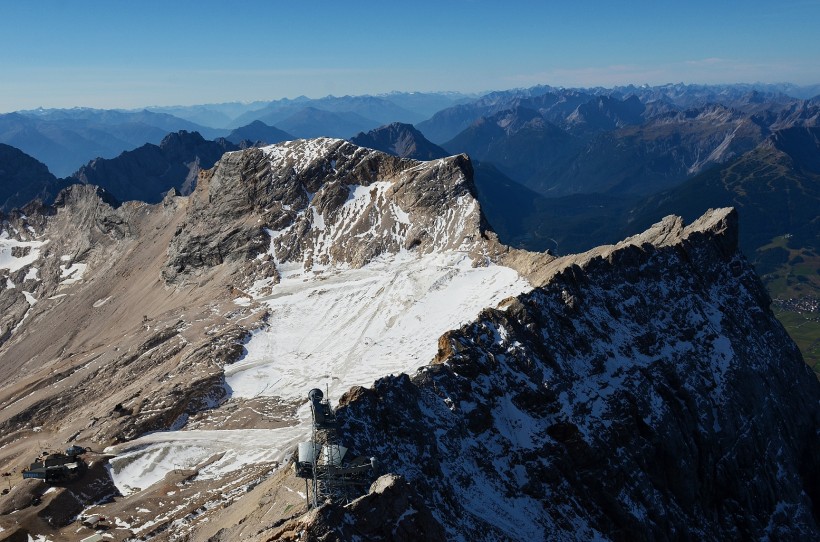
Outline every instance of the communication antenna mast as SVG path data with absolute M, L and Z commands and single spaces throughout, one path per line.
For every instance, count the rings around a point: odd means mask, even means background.
M 312 439 L 298 444 L 298 457 L 294 465 L 295 476 L 305 479 L 306 487 L 306 500 L 309 508 L 315 508 L 329 500 L 334 502 L 343 504 L 362 494 L 375 477 L 377 467 L 375 458 L 358 457 L 351 460 L 346 457 L 347 449 L 339 443 L 338 428 L 335 412 L 321 390 L 315 387 L 308 394 L 312 415 Z

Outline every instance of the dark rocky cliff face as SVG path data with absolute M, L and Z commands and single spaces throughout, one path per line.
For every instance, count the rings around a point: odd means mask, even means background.
M 14 208 L 21 208 L 33 199 L 37 198 L 48 203 L 67 183 L 54 177 L 45 165 L 16 148 L 5 144 L 0 144 L 0 212 L 8 212 Z
M 770 312 L 766 291 L 737 248 L 737 218 L 733 210 L 712 211 L 685 229 L 679 219 L 667 219 L 648 232 L 615 246 L 554 262 L 542 286 L 509 302 L 503 310 L 486 309 L 477 321 L 442 337 L 437 362 L 414 375 L 386 376 L 369 389 L 355 388 L 341 399 L 338 412 L 351 453 L 378 457 L 385 472 L 400 474 L 422 497 L 419 513 L 431 512 L 450 540 L 809 540 L 818 538 L 820 467 L 818 430 L 820 385 L 804 364 L 797 348 Z M 333 531 L 318 517 L 302 522 L 301 530 L 339 538 L 365 520 L 352 513 Z
M 427 140 L 422 133 L 415 129 L 412 125 L 396 122 L 377 128 L 366 133 L 362 132 L 349 140 L 357 145 L 374 149 L 404 158 L 410 158 L 418 160 L 432 160 L 448 156 L 447 151 Z
M 240 148 L 225 139 L 214 141 L 205 140 L 198 132 L 179 131 L 167 135 L 158 146 L 150 143 L 131 151 L 124 152 L 115 158 L 109 159 L 97 158 L 78 170 L 72 178 L 85 184 L 91 184 L 103 187 L 121 201 L 137 200 L 152 203 L 159 203 L 168 191 L 172 189 L 184 195 L 191 193 L 195 187 L 198 174 L 201 170 L 209 169 L 226 152 Z

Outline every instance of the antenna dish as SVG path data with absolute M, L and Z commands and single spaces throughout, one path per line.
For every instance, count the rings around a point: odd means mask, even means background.
M 323 392 L 318 388 L 313 388 L 308 394 L 309 401 L 313 403 L 317 403 L 321 402 L 324 396 Z

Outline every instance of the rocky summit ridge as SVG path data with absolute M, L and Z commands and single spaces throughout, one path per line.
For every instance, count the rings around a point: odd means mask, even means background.
M 344 540 L 357 534 L 372 540 L 735 540 L 740 539 L 803 540 L 817 537 L 818 423 L 818 382 L 770 310 L 766 291 L 737 248 L 737 214 L 730 209 L 712 210 L 687 228 L 674 216 L 617 245 L 554 261 L 541 286 L 510 301 L 502 308 L 485 310 L 474 322 L 441 337 L 436 361 L 415 374 L 383 377 L 370 388 L 354 388 L 341 399 L 337 414 L 345 429 L 344 443 L 352 453 L 377 456 L 391 477 L 381 484 L 403 487 L 400 498 L 376 484 L 362 502 L 293 521 L 281 527 L 269 540 Z M 373 525 L 370 510 L 387 510 L 386 525 Z
M 75 185 L 50 206 L 2 217 L 0 240 L 0 304 L 13 308 L 3 313 L 0 349 L 0 467 L 18 474 L 40 442 L 81 444 L 106 455 L 94 455 L 88 480 L 47 492 L 39 481 L 14 479 L 13 489 L 0 499 L 0 526 L 12 536 L 75 541 L 90 534 L 72 522 L 82 514 L 99 513 L 111 518 L 113 540 L 509 540 L 536 539 L 578 540 L 811 539 L 818 536 L 818 383 L 773 315 L 763 286 L 737 248 L 737 214 L 729 209 L 712 210 L 688 226 L 672 216 L 622 243 L 560 258 L 506 248 L 487 227 L 473 193 L 471 160 L 462 155 L 424 162 L 394 157 L 341 140 L 322 138 L 229 152 L 200 176 L 190 197 L 169 193 L 161 203 L 111 206 L 104 191 Z M 343 368 L 358 383 L 339 400 L 338 416 L 349 453 L 377 457 L 384 474 L 361 499 L 305 512 L 299 481 L 286 469 L 295 443 L 307 430 L 298 399 L 274 379 L 263 380 L 261 391 L 243 395 L 236 367 L 252 382 L 262 361 L 281 371 L 290 358 L 307 379 L 322 379 L 332 365 L 310 365 L 323 356 L 341 358 L 338 336 L 309 345 L 310 332 L 294 341 L 288 322 L 316 310 L 315 334 L 358 313 L 363 320 L 356 343 L 376 343 L 409 322 L 425 330 L 362 358 L 351 357 Z M 435 328 L 421 326 L 441 311 L 412 312 L 423 300 L 485 299 L 474 292 L 495 288 L 484 303 Z M 417 341 L 430 345 L 418 371 L 384 366 Z M 268 355 L 252 361 L 258 340 L 267 338 Z M 506 276 L 474 273 L 504 267 Z M 274 349 L 296 341 L 294 353 Z
M 517 252 L 499 244 L 485 223 L 474 195 L 471 163 L 464 154 L 428 162 L 399 158 L 337 139 L 321 138 L 286 142 L 263 148 L 227 153 L 213 169 L 200 175 L 199 188 L 192 196 L 187 218 L 172 239 L 164 277 L 174 283 L 202 268 L 233 260 L 242 261 L 269 250 L 270 273 L 281 264 L 298 264 L 303 271 L 320 270 L 330 265 L 362 266 L 381 255 L 410 251 L 417 253 L 456 250 L 471 253 L 474 258 L 491 253 L 494 260 Z

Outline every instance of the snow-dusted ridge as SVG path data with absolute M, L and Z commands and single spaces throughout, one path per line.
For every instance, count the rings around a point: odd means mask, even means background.
M 367 386 L 386 374 L 412 373 L 435 358 L 439 336 L 476 318 L 481 310 L 532 288 L 529 282 L 513 269 L 492 262 L 482 238 L 480 209 L 470 190 L 466 160 L 458 157 L 430 162 L 401 160 L 336 139 L 292 141 L 263 148 L 248 166 L 249 153 L 229 153 L 218 166 L 207 187 L 213 196 L 231 198 L 237 171 L 253 171 L 254 192 L 276 192 L 277 196 L 258 203 L 258 211 L 274 226 L 264 228 L 270 246 L 255 259 L 275 266 L 276 273 L 254 279 L 246 290 L 252 301 L 268 308 L 268 324 L 252 333 L 243 358 L 225 368 L 226 384 L 233 398 L 277 397 L 296 402 L 303 401 L 309 388 L 322 387 L 334 401 L 353 386 Z M 181 431 L 149 435 L 115 448 L 120 455 L 111 461 L 113 479 L 122 492 L 149 486 L 173 468 L 173 457 L 185 456 L 192 465 L 204 461 L 208 455 L 225 450 L 216 432 Z M 265 431 L 263 440 L 250 431 L 246 443 L 208 468 L 227 470 L 262 461 L 282 461 L 298 442 L 309 436 L 308 411 L 301 409 L 302 424 Z M 241 306 L 251 302 L 244 296 L 235 302 Z M 184 442 L 197 442 L 190 449 Z
M 621 243 L 555 262 L 558 268 L 546 283 L 512 300 L 505 310 L 485 310 L 477 320 L 442 338 L 436 364 L 423 368 L 413 377 L 385 377 L 370 389 L 357 389 L 341 399 L 337 412 L 350 453 L 379 456 L 388 472 L 401 474 L 422 496 L 450 540 L 520 540 L 719 539 L 816 539 L 818 528 L 813 511 L 815 482 L 820 466 L 815 454 L 820 386 L 794 344 L 771 313 L 763 285 L 737 249 L 737 215 L 730 209 L 713 210 L 685 229 L 679 219 L 668 218 L 642 234 Z M 343 523 L 354 531 L 367 516 L 346 515 Z

